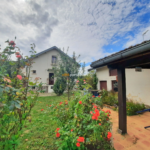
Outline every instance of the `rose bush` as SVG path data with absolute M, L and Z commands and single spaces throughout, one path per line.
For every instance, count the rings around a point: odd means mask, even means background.
M 39 81 L 37 80 L 36 79 L 35 83 L 31 82 L 29 82 L 30 74 L 30 69 L 33 62 L 32 59 L 28 59 L 28 57 L 26 57 L 26 61 L 20 53 L 20 50 L 16 45 L 14 41 L 10 41 L 10 43 L 9 40 L 5 42 L 9 45 L 1 52 L 0 57 L 0 111 L 0 149 L 7 150 L 11 150 L 15 149 L 18 144 L 18 138 L 20 135 L 23 127 L 25 123 L 26 118 L 30 118 L 28 122 L 31 122 L 30 112 L 33 107 L 35 104 L 42 86 L 42 84 L 37 82 Z M 22 72 L 22 68 L 27 64 L 29 65 L 26 68 L 26 74 L 25 76 Z M 17 61 L 15 62 L 11 60 L 11 55 L 16 54 Z M 28 86 L 30 85 L 38 87 L 36 91 L 32 91 L 32 89 Z M 34 45 L 30 44 L 32 45 L 31 50 L 32 48 L 31 52 L 34 56 L 35 51 L 34 49 Z M 30 93 L 29 97 L 27 94 L 29 94 Z
M 102 108 L 101 97 L 97 97 L 97 98 L 92 97 L 91 93 L 84 95 L 81 91 L 77 90 L 74 94 L 71 99 L 71 101 L 63 101 L 57 105 L 51 105 L 50 110 L 50 114 L 53 115 L 52 121 L 53 120 L 57 120 L 56 139 L 57 139 L 56 143 L 58 150 L 74 150 L 81 149 L 86 150 L 84 149 L 91 150 L 105 150 L 109 149 L 110 150 L 114 150 L 114 149 L 111 144 L 111 136 L 112 136 L 110 131 L 111 129 L 111 123 L 109 117 L 111 113 L 108 109 L 108 111 L 104 111 Z

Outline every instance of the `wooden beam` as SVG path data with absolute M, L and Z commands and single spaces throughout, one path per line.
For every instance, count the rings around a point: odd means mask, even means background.
M 122 67 L 118 67 L 117 69 L 118 79 L 118 94 L 119 110 L 119 129 L 121 130 L 122 134 L 123 134 L 127 133 L 127 123 L 126 108 L 126 83 L 125 72 L 125 68 L 123 65 Z

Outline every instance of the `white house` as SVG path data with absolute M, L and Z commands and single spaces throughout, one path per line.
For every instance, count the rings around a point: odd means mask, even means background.
M 120 79 L 121 85 L 124 84 L 123 86 L 126 88 L 126 97 L 135 101 L 141 102 L 145 104 L 150 106 L 150 41 L 145 41 L 140 44 L 135 45 L 128 48 L 124 50 L 118 52 L 106 57 L 93 62 L 92 62 L 90 66 L 93 67 L 88 71 L 95 69 L 98 78 L 98 82 L 97 86 L 98 90 L 100 90 L 105 89 L 109 91 L 114 89 L 114 83 L 118 82 L 116 77 L 118 76 L 117 69 L 124 68 L 121 70 L 125 69 L 125 73 L 124 75 L 124 71 L 122 74 L 123 74 Z M 123 81 L 125 75 L 125 77 L 125 85 Z
M 40 82 L 44 83 L 43 89 L 44 89 L 49 93 L 53 92 L 53 86 L 56 79 L 57 78 L 53 78 L 54 74 L 54 72 L 52 68 L 57 65 L 58 65 L 58 61 L 60 61 L 60 53 L 63 53 L 65 56 L 66 54 L 55 46 L 53 47 L 52 47 L 37 54 L 35 56 L 33 60 L 34 63 L 32 64 L 30 77 L 30 81 L 34 82 L 34 81 L 36 77 L 40 77 L 41 78 Z M 26 69 L 24 67 L 23 71 L 25 74 Z M 67 56 L 69 57 L 68 54 Z M 33 89 L 35 88 L 34 86 Z
M 132 100 L 145 103 L 146 105 L 150 105 L 150 69 L 142 69 L 140 72 L 135 69 L 127 69 L 125 70 L 126 76 L 126 95 L 128 99 L 132 99 Z M 96 69 L 96 73 L 98 80 L 97 89 L 100 90 L 105 89 L 109 91 L 112 90 L 114 90 L 114 83 L 116 83 L 117 70 L 116 69 L 112 70 L 108 69 L 107 65 Z

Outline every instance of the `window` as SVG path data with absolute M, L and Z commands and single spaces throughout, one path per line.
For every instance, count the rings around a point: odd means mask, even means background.
M 52 56 L 52 64 L 56 64 L 57 60 L 57 57 L 56 56 Z
M 32 73 L 35 74 L 36 74 L 36 70 L 32 70 Z
M 109 70 L 109 76 L 117 76 L 117 69 L 112 69 L 114 70 Z
M 116 92 L 118 91 L 118 84 L 116 80 L 112 80 L 112 90 Z
M 49 73 L 49 85 L 54 85 L 54 73 Z
M 35 89 L 35 86 L 33 86 L 32 89 Z

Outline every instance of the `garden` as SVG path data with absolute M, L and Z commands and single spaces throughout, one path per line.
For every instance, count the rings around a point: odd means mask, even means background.
M 6 48 L 1 52 L 0 57 L 0 66 L 1 64 L 0 73 L 0 149 L 9 150 L 22 149 L 38 149 L 79 150 L 85 149 L 102 150 L 113 150 L 111 139 L 112 136 L 111 129 L 112 124 L 109 117 L 110 117 L 111 113 L 110 111 L 104 111 L 102 102 L 100 96 L 96 98 L 90 93 L 84 94 L 79 88 L 78 82 L 74 83 L 74 78 L 67 79 L 68 81 L 57 79 L 62 82 L 56 82 L 57 84 L 56 89 L 58 88 L 62 89 L 63 84 L 65 85 L 62 90 L 56 90 L 58 95 L 54 97 L 38 97 L 40 92 L 42 92 L 42 84 L 39 77 L 35 78 L 34 82 L 30 82 L 30 70 L 33 63 L 34 57 L 36 53 L 34 44 L 31 44 L 31 57 L 25 56 L 24 58 L 20 50 L 16 45 L 15 40 L 11 41 L 7 40 L 6 43 L 8 44 Z M 87 90 L 91 86 L 84 81 L 83 88 Z M 76 83 L 77 85 L 77 89 L 73 94 L 71 90 Z M 68 94 L 63 94 L 67 82 Z M 11 59 L 12 55 L 16 55 L 17 61 L 14 61 Z M 23 73 L 22 70 L 26 65 L 26 74 Z M 32 91 L 32 86 L 36 87 L 36 90 Z M 80 65 L 74 63 L 78 66 Z

